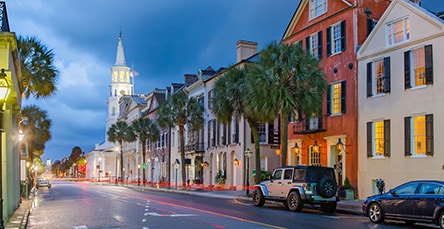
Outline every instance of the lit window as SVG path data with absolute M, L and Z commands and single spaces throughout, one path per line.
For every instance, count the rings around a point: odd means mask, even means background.
M 376 90 L 376 94 L 380 94 L 384 93 L 384 79 L 385 81 L 384 72 L 384 64 L 383 60 L 380 60 L 375 62 L 375 80 Z
M 378 121 L 368 122 L 367 125 L 367 157 L 390 157 L 390 120 L 376 120 Z
M 432 45 L 428 45 L 414 50 L 404 52 L 404 59 L 405 81 L 405 89 L 414 87 L 418 87 L 429 84 L 433 84 L 433 60 Z
M 386 27 L 387 37 L 387 45 L 390 46 L 409 40 L 410 38 L 409 18 L 407 17 L 408 18 L 403 18 L 403 19 L 388 23 Z
M 367 64 L 367 97 L 370 97 L 374 95 L 379 95 L 384 94 L 390 92 L 390 56 L 383 59 L 372 62 Z
M 384 122 L 382 121 L 378 121 L 374 122 L 375 143 L 375 156 L 383 156 L 384 154 Z
M 341 85 L 340 83 L 336 83 L 332 85 L 332 96 L 333 100 L 332 105 L 332 114 L 336 114 L 341 113 Z
M 433 154 L 433 114 L 428 114 L 426 115 L 417 115 L 405 118 L 405 152 L 405 156 L 423 156 L 427 155 L 432 156 Z
M 309 7 L 310 11 L 309 18 L 311 20 L 327 12 L 327 0 L 310 0 L 309 3 Z

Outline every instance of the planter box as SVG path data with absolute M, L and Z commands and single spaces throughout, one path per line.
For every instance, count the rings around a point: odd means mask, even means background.
M 354 198 L 354 190 L 352 189 L 346 189 L 345 192 L 346 196 L 345 194 L 345 199 L 348 200 L 353 200 Z

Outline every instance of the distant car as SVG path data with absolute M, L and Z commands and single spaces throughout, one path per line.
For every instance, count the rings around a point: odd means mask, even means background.
M 262 207 L 266 200 L 277 202 L 282 202 L 285 207 L 292 211 L 301 211 L 305 204 L 316 205 L 320 205 L 321 209 L 322 210 L 330 213 L 335 211 L 337 206 L 337 201 L 340 199 L 336 196 L 337 190 L 337 185 L 335 175 L 334 168 L 317 166 L 307 166 L 299 165 L 297 166 L 286 166 L 274 169 L 270 180 L 262 182 L 254 186 L 253 197 L 253 203 L 255 206 Z
M 45 179 L 38 179 L 37 185 L 38 189 L 40 187 L 44 187 L 51 188 L 51 184 L 50 184 L 49 180 Z
M 414 224 L 415 222 L 432 223 L 440 226 L 440 228 L 444 228 L 444 181 L 426 180 L 420 180 L 416 181 L 412 181 L 402 184 L 397 187 L 392 189 L 385 193 L 368 197 L 367 197 L 362 206 L 363 214 L 369 218 L 372 223 L 381 223 L 386 219 L 390 219 L 404 221 L 410 225 Z

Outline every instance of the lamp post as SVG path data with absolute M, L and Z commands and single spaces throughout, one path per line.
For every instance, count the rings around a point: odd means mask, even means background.
M 178 171 L 180 164 L 179 160 L 177 158 L 174 164 L 175 170 L 175 188 L 177 189 Z
M 3 183 L 3 175 L 2 170 L 3 172 L 2 163 L 2 150 L 3 146 L 2 137 L 4 131 L 3 126 L 3 107 L 5 102 L 9 95 L 10 89 L 10 85 L 8 81 L 6 73 L 4 68 L 2 68 L 0 74 L 0 228 L 4 228 L 3 215 L 3 189 L 2 191 Z
M 140 171 L 141 165 L 139 164 L 137 165 L 138 169 L 138 186 L 140 186 Z
M 246 195 L 248 198 L 249 192 L 249 160 L 252 154 L 252 152 L 248 147 L 244 154 L 246 159 L 246 187 L 247 185 L 246 190 Z M 256 176 L 260 175 L 260 173 L 259 175 L 257 170 L 256 172 Z

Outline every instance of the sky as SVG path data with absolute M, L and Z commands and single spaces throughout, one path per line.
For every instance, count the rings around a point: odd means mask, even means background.
M 243 40 L 258 42 L 259 51 L 273 41 L 281 39 L 299 3 L 299 0 L 225 0 L 221 1 L 203 0 L 162 0 L 158 1 L 150 0 L 11 0 L 6 2 L 10 30 L 18 36 L 35 37 L 53 51 L 55 59 L 54 63 L 59 72 L 56 96 L 39 100 L 31 99 L 24 100 L 22 107 L 33 104 L 47 111 L 49 118 L 52 122 L 51 132 L 52 138 L 46 145 L 42 161 L 49 159 L 53 162 L 69 155 L 74 147 L 79 146 L 86 154 L 106 139 L 105 126 L 107 115 L 107 102 L 111 77 L 111 68 L 115 62 L 119 34 L 122 34 L 126 63 L 139 74 L 135 78 L 135 94 L 147 94 L 155 88 L 164 88 L 173 83 L 183 83 L 185 74 L 194 74 L 210 66 L 216 70 L 221 67 L 228 67 L 236 62 L 236 41 Z M 444 0 L 423 0 L 423 7 L 436 12 L 444 10 Z

